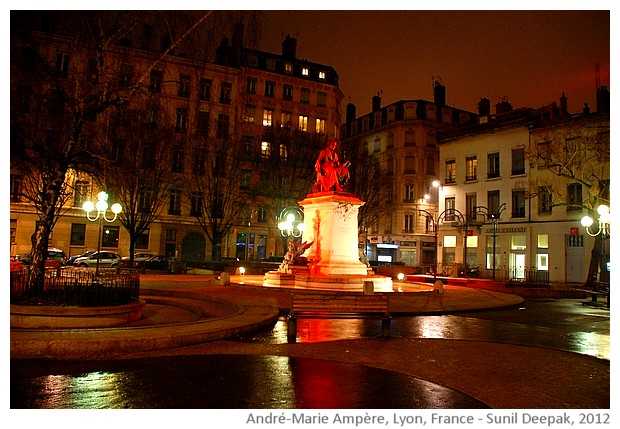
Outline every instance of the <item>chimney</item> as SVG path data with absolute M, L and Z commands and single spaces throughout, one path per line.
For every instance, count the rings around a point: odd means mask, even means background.
M 381 109 L 381 93 L 379 92 L 374 96 L 372 98 L 372 113 Z
M 583 114 L 585 115 L 589 115 L 590 113 L 590 108 L 587 102 L 585 102 L 584 105 L 583 110 Z
M 479 116 L 490 116 L 491 112 L 491 110 L 490 99 L 486 98 L 481 98 L 478 104 L 478 112 Z
M 233 27 L 232 46 L 238 48 L 239 48 L 243 47 L 244 35 L 244 26 L 242 22 L 237 22 Z
M 606 114 L 610 113 L 610 94 L 609 89 L 605 86 L 601 86 L 597 89 L 596 98 L 597 106 L 596 113 Z
M 496 104 L 496 115 L 502 114 L 505 113 L 512 111 L 513 107 L 511 103 L 510 103 L 505 99 L 500 102 Z
M 567 98 L 564 92 L 562 92 L 562 96 L 560 98 L 560 108 L 562 112 L 567 112 L 568 110 Z
M 439 107 L 444 107 L 446 104 L 446 87 L 439 82 L 440 81 L 436 80 L 433 85 L 434 91 L 434 100 L 435 104 Z
M 356 118 L 356 108 L 355 104 L 351 103 L 348 103 L 346 107 L 346 123 L 352 123 Z
M 282 56 L 285 58 L 291 59 L 295 59 L 296 57 L 296 51 L 297 39 L 295 38 L 290 37 L 288 34 L 282 43 Z

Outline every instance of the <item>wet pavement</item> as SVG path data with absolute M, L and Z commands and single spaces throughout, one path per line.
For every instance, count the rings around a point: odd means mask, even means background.
M 416 339 L 440 342 L 422 343 L 427 352 L 434 347 L 457 347 L 458 353 L 471 353 L 482 349 L 481 345 L 501 343 L 561 350 L 608 360 L 610 356 L 609 325 L 609 310 L 582 306 L 580 300 L 529 300 L 516 307 L 496 310 L 473 311 L 447 315 L 394 317 L 392 324 L 393 340 L 376 342 L 381 333 L 381 322 L 373 319 L 298 319 L 298 345 L 286 345 L 286 322 L 282 317 L 272 329 L 236 340 L 180 348 L 171 352 L 176 356 L 154 356 L 135 359 L 100 361 L 62 361 L 16 360 L 11 362 L 11 408 L 478 408 L 490 406 L 477 391 L 473 397 L 466 388 L 457 389 L 448 387 L 451 383 L 437 383 L 420 368 L 415 368 L 418 361 Z M 369 360 L 353 361 L 354 349 L 359 344 L 346 341 L 360 339 L 370 340 L 369 347 L 401 360 L 399 365 L 415 369 L 423 376 L 417 377 L 393 370 L 378 357 L 374 365 L 363 364 Z M 309 351 L 305 356 L 278 356 L 283 346 L 299 349 L 305 345 L 324 348 L 333 343 L 333 354 L 351 353 L 351 359 L 338 362 Z M 406 341 L 397 353 L 389 350 L 398 340 Z M 554 362 L 564 357 L 553 352 L 550 357 Z M 427 359 L 425 365 L 430 368 L 437 363 Z M 439 351 L 430 353 L 440 359 Z M 448 350 L 446 364 L 452 358 Z M 516 371 L 514 377 L 525 376 Z
M 162 357 L 108 362 L 19 362 L 11 370 L 11 408 L 73 408 L 77 409 L 160 408 L 168 409 L 193 408 L 228 409 L 238 408 L 261 409 L 378 409 L 460 408 L 465 409 L 488 408 L 485 404 L 458 391 L 402 374 L 360 365 L 306 358 L 279 356 L 211 355 L 199 356 Z

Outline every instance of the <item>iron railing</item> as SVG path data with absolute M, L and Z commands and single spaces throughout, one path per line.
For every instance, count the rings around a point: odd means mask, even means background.
M 29 272 L 26 270 L 10 271 L 10 300 L 11 304 L 34 305 L 53 305 L 98 306 L 121 305 L 137 301 L 139 297 L 139 291 L 140 281 L 138 271 L 131 269 L 100 269 L 98 277 L 93 270 L 82 268 L 65 268 L 61 269 L 46 269 L 43 287 L 31 287 L 29 281 Z

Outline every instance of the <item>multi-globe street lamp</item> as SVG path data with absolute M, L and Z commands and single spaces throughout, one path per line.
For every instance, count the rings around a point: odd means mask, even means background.
M 492 236 L 493 240 L 492 251 L 492 277 L 494 281 L 496 278 L 496 243 L 498 228 L 498 223 L 500 219 L 501 214 L 506 208 L 506 203 L 502 203 L 496 210 L 492 210 L 484 206 L 478 206 L 477 211 L 485 215 L 486 219 L 491 221 L 492 225 Z
M 280 214 L 279 219 L 278 227 L 283 237 L 288 237 L 289 241 L 291 237 L 298 238 L 302 235 L 305 227 L 303 220 L 303 214 L 300 208 L 284 208 Z
M 119 203 L 114 203 L 110 208 L 113 214 L 113 218 L 108 218 L 107 214 L 108 206 L 108 195 L 105 191 L 101 191 L 97 196 L 98 200 L 96 204 L 89 200 L 85 201 L 82 207 L 86 214 L 87 219 L 92 222 L 99 221 L 98 245 L 97 250 L 96 270 L 94 275 L 99 276 L 99 263 L 101 255 L 101 245 L 103 225 L 104 220 L 109 223 L 114 222 L 117 218 L 118 214 L 123 210 Z M 91 212 L 96 211 L 95 216 L 91 216 Z
M 601 256 L 599 282 L 604 282 L 604 278 L 603 274 L 605 271 L 605 238 L 610 235 L 610 210 L 609 206 L 602 204 L 596 209 L 599 216 L 598 221 L 598 228 L 596 232 L 591 231 L 591 227 L 594 223 L 594 219 L 589 216 L 584 216 L 581 220 L 581 224 L 585 229 L 588 235 L 595 237 L 599 235 L 601 236 Z

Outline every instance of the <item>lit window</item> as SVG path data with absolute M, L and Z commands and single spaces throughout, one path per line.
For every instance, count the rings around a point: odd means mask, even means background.
M 467 239 L 467 247 L 470 248 L 477 248 L 478 246 L 478 236 L 468 236 Z
M 326 78 L 326 72 L 324 71 L 319 71 L 318 77 L 320 78 L 318 79 L 325 80 Z
M 309 68 L 307 67 L 303 67 L 302 70 L 302 75 L 305 76 L 309 76 Z
M 263 118 L 263 126 L 270 126 L 272 125 L 273 117 L 273 111 L 269 109 L 264 109 Z
M 538 248 L 548 248 L 548 234 L 538 234 L 537 238 Z
M 300 115 L 299 118 L 299 130 L 306 132 L 308 131 L 308 116 L 304 115 Z
M 261 144 L 261 155 L 264 157 L 268 157 L 270 154 L 270 143 L 266 141 L 262 141 Z
M 291 112 L 286 111 L 282 111 L 281 116 L 281 122 L 280 126 L 283 128 L 290 128 L 291 126 L 292 115 Z
M 293 71 L 293 67 L 292 63 L 285 63 L 285 71 L 286 73 L 291 74 Z
M 446 235 L 445 237 L 444 235 L 443 245 L 444 247 L 448 247 L 452 248 L 456 247 L 456 236 L 452 236 Z
M 325 132 L 325 119 L 317 118 L 316 121 L 316 133 L 319 133 L 324 134 Z

